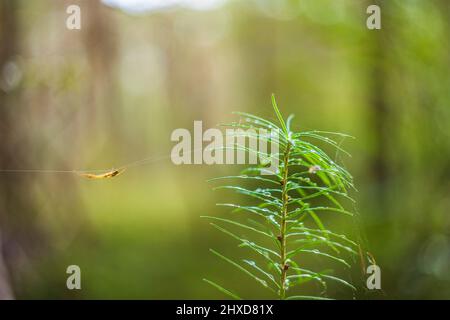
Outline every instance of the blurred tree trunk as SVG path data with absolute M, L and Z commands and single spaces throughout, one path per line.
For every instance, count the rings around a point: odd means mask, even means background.
M 91 69 L 91 80 L 88 105 L 91 110 L 88 122 L 96 126 L 103 125 L 108 129 L 108 133 L 112 141 L 119 141 L 122 139 L 121 124 L 121 118 L 119 105 L 120 101 L 119 88 L 117 80 L 117 35 L 114 28 L 114 23 L 112 15 L 107 13 L 113 12 L 104 6 L 100 1 L 86 1 L 82 10 L 83 17 L 82 24 L 82 28 L 84 35 L 84 41 L 88 59 Z
M 206 49 L 195 45 L 196 39 L 191 39 L 187 37 L 183 37 L 183 32 L 176 29 L 176 14 L 169 13 L 158 17 L 159 24 L 163 27 L 164 32 L 158 34 L 158 43 L 162 48 L 167 59 L 166 65 L 167 71 L 167 77 L 166 84 L 168 107 L 172 110 L 171 115 L 171 119 L 178 117 L 180 108 L 189 108 L 191 114 L 196 118 L 200 118 L 207 121 L 211 119 L 211 106 L 217 105 L 213 92 L 214 90 L 213 67 L 214 63 L 210 49 Z M 196 66 L 196 72 L 190 73 L 192 66 Z M 184 53 L 180 57 L 180 52 Z
M 8 269 L 6 265 L 6 261 L 4 259 L 3 254 L 3 250 L 1 250 L 0 253 L 0 300 L 11 299 L 13 299 L 13 293 L 10 282 Z M 0 249 L 2 249 L 2 234 L 0 231 Z
M 14 108 L 12 106 L 13 98 L 14 93 L 9 92 L 7 74 L 6 72 L 9 64 L 17 53 L 17 3 L 13 0 L 5 0 L 0 2 L 0 80 L 2 84 L 0 91 L 0 136 L 2 139 L 0 146 L 0 168 L 9 168 L 13 162 L 20 160 L 21 156 L 21 152 L 17 150 L 18 146 L 11 137 L 14 133 L 12 112 Z M 8 269 L 7 260 L 8 244 L 12 236 L 10 232 L 12 215 L 11 210 L 17 203 L 21 203 L 22 206 L 26 206 L 26 199 L 20 199 L 17 197 L 18 189 L 26 182 L 19 179 L 17 180 L 6 174 L 0 179 L 0 289 L 0 299 L 13 299 L 13 294 Z
M 369 112 L 369 116 L 371 123 L 369 124 L 373 131 L 373 143 L 374 147 L 370 167 L 372 171 L 373 183 L 375 190 L 375 196 L 379 205 L 381 214 L 385 211 L 386 197 L 385 191 L 389 173 L 389 169 L 388 165 L 389 161 L 389 144 L 390 138 L 389 125 L 391 122 L 389 111 L 387 86 L 389 81 L 386 66 L 388 57 L 389 45 L 388 41 L 389 29 L 387 25 L 389 22 L 389 3 L 381 1 L 368 1 L 366 5 L 375 4 L 380 5 L 381 11 L 381 30 L 367 30 L 369 33 L 369 39 L 372 43 L 372 50 L 371 55 L 373 60 L 370 64 L 369 75 L 369 89 L 369 103 L 371 107 Z
M 236 47 L 239 49 L 241 55 L 240 59 L 244 62 L 241 66 L 244 71 L 241 73 L 244 75 L 242 85 L 243 90 L 242 94 L 243 98 L 247 100 L 247 104 L 256 110 L 262 106 L 267 106 L 267 102 L 270 101 L 270 95 L 273 93 L 277 94 L 281 88 L 279 88 L 277 73 L 277 64 L 279 58 L 277 54 L 277 45 L 279 45 L 279 26 L 280 22 L 276 20 L 270 22 L 270 18 L 262 17 L 255 13 L 249 13 L 245 16 L 242 16 L 238 30 Z M 257 56 L 254 52 L 258 52 Z
M 2 172 L 0 176 L 0 299 L 10 299 L 14 298 L 13 292 L 14 284 L 19 281 L 19 274 L 22 268 L 29 267 L 30 258 L 36 258 L 47 248 L 48 242 L 40 226 L 39 218 L 32 193 L 34 183 L 29 174 L 17 174 Z M 21 66 L 19 62 L 21 53 L 19 42 L 21 22 L 19 16 L 20 2 L 15 0 L 1 0 L 0 5 L 0 135 L 1 139 L 0 148 L 0 166 L 1 170 L 16 169 L 26 169 L 32 167 L 33 156 L 28 128 L 22 124 L 27 115 L 21 95 L 22 89 L 20 82 Z

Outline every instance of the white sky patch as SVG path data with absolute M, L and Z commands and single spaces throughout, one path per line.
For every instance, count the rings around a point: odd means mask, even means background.
M 101 0 L 104 4 L 109 6 L 118 8 L 125 11 L 132 13 L 140 13 L 153 11 L 157 11 L 167 9 L 175 7 L 183 7 L 192 9 L 197 10 L 210 10 L 215 9 L 219 7 L 224 4 L 228 0 Z

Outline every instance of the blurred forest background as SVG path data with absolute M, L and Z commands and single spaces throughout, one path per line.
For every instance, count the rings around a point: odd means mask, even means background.
M 232 289 L 240 288 L 244 297 L 265 298 L 260 289 L 207 251 L 209 246 L 238 257 L 234 242 L 210 227 L 199 215 L 229 215 L 214 205 L 228 195 L 212 191 L 207 179 L 237 172 L 236 166 L 174 166 L 168 157 L 173 144 L 169 136 L 175 128 L 192 128 L 193 120 L 203 120 L 206 128 L 235 118 L 229 113 L 238 110 L 273 118 L 269 95 L 274 92 L 284 114 L 295 113 L 298 128 L 345 132 L 358 138 L 342 144 L 354 157 L 341 159 L 354 176 L 358 191 L 355 195 L 370 250 L 381 268 L 383 293 L 374 296 L 389 299 L 450 298 L 450 165 L 449 0 L 297 0 L 119 1 L 0 0 L 0 169 L 38 169 L 61 170 L 110 168 L 154 155 L 153 163 L 132 169 L 115 179 L 97 182 L 62 173 L 0 173 L 0 298 L 58 298 L 77 299 L 100 298 L 223 298 L 222 294 L 202 281 L 205 276 Z M 82 291 L 66 289 L 66 268 L 73 263 L 82 269 Z M 366 29 L 366 7 L 371 4 L 381 5 L 382 30 Z M 66 7 L 72 3 L 81 6 L 81 30 L 66 29 Z

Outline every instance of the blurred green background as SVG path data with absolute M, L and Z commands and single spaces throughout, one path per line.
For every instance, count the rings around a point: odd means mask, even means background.
M 238 110 L 273 118 L 269 97 L 273 91 L 284 114 L 295 113 L 297 128 L 345 132 L 358 138 L 342 144 L 354 157 L 341 160 L 355 177 L 357 206 L 370 249 L 382 271 L 383 293 L 360 298 L 413 299 L 450 299 L 450 163 L 449 0 L 338 0 L 262 0 L 154 1 L 50 1 L 0 0 L 0 168 L 61 170 L 109 168 L 148 157 L 156 157 L 149 164 L 131 169 L 116 179 L 94 182 L 65 173 L 0 173 L 0 297 L 85 299 L 98 298 L 177 298 L 181 299 L 224 298 L 222 294 L 202 281 L 205 276 L 250 298 L 267 298 L 258 287 L 209 252 L 210 246 L 233 257 L 243 257 L 234 242 L 208 225 L 199 215 L 227 215 L 227 211 L 214 206 L 231 195 L 212 191 L 207 179 L 238 172 L 237 166 L 174 166 L 168 156 L 173 145 L 169 136 L 175 128 L 192 128 L 194 120 L 203 120 L 205 128 L 233 119 L 231 112 Z M 82 269 L 82 291 L 69 291 L 66 287 L 66 268 L 73 263 Z M 366 29 L 366 7 L 371 4 L 381 5 L 382 30 Z M 66 7 L 73 3 L 81 6 L 81 30 L 66 29 Z M 337 297 L 347 297 L 344 293 L 336 292 Z

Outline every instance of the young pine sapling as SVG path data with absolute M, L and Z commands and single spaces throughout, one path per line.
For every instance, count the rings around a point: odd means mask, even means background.
M 239 219 L 228 219 L 210 216 L 204 216 L 211 220 L 211 225 L 233 238 L 244 248 L 261 260 L 258 264 L 254 259 L 247 259 L 237 262 L 211 248 L 212 253 L 242 272 L 273 293 L 273 298 L 286 299 L 327 299 L 327 284 L 332 282 L 339 286 L 348 287 L 350 291 L 356 290 L 350 281 L 331 273 L 334 266 L 340 265 L 344 268 L 350 268 L 350 261 L 358 252 L 358 244 L 339 232 L 334 231 L 323 222 L 323 214 L 352 216 L 351 212 L 346 210 L 343 205 L 344 201 L 354 202 L 348 194 L 348 189 L 353 188 L 352 176 L 313 142 L 318 141 L 329 145 L 341 152 L 345 152 L 330 136 L 349 137 L 339 133 L 316 131 L 295 132 L 292 127 L 292 116 L 284 120 L 273 96 L 272 103 L 279 124 L 247 113 L 237 113 L 240 117 L 240 121 L 226 125 L 233 128 L 240 128 L 239 132 L 252 132 L 253 138 L 264 139 L 277 144 L 278 152 L 270 154 L 235 144 L 235 148 L 242 148 L 249 153 L 253 152 L 264 158 L 277 157 L 278 169 L 271 175 L 261 175 L 267 168 L 267 163 L 248 166 L 240 175 L 215 178 L 214 181 L 237 181 L 245 183 L 253 183 L 253 188 L 232 184 L 221 185 L 215 189 L 230 189 L 248 198 L 253 203 L 247 204 L 226 203 L 217 205 L 232 207 L 233 211 L 244 213 L 248 219 L 244 222 Z M 239 295 L 210 280 L 203 279 L 208 283 L 232 298 L 240 299 Z M 307 283 L 318 283 L 319 292 L 311 294 L 303 294 L 300 286 Z M 305 265 L 313 258 L 319 261 L 319 266 L 322 271 L 316 271 Z M 258 132 L 275 130 L 279 133 L 276 139 Z M 241 230 L 238 232 L 231 232 L 229 228 Z

